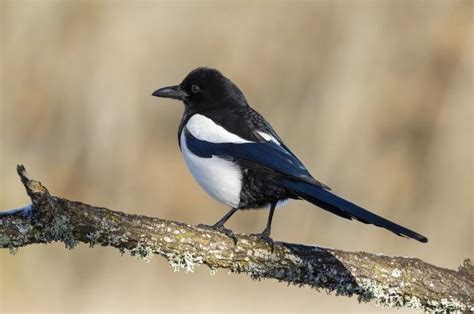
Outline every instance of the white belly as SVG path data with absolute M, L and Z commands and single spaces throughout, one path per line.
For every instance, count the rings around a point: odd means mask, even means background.
M 242 185 L 242 174 L 238 166 L 232 162 L 215 156 L 211 158 L 203 158 L 195 155 L 188 149 L 184 135 L 184 129 L 180 136 L 180 144 L 183 157 L 185 162 L 194 178 L 199 184 L 211 197 L 224 204 L 231 207 L 237 207 L 240 202 L 240 193 Z

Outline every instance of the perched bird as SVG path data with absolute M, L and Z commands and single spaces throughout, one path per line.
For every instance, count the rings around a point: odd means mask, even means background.
M 178 130 L 179 146 L 185 162 L 197 182 L 213 198 L 231 208 L 226 215 L 211 227 L 232 236 L 233 232 L 224 227 L 225 222 L 238 210 L 262 208 L 270 208 L 266 227 L 263 232 L 257 235 L 263 240 L 270 241 L 271 224 L 275 208 L 290 199 L 302 199 L 344 218 L 352 219 L 382 227 L 398 235 L 415 239 L 421 242 L 428 242 L 427 238 L 417 233 L 381 217 L 330 192 L 328 186 L 314 179 L 302 163 L 290 150 L 269 124 L 260 114 L 250 107 L 242 91 L 229 79 L 214 68 L 200 67 L 190 72 L 179 85 L 160 88 L 151 94 L 155 96 L 180 100 L 186 105 Z

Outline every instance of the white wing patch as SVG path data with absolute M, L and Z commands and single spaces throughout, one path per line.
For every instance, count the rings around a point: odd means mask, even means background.
M 256 132 L 263 137 L 266 141 L 272 141 L 278 145 L 281 145 L 279 141 L 273 136 L 269 134 L 259 131 Z
M 198 114 L 194 114 L 188 121 L 186 124 L 186 129 L 197 139 L 209 142 L 216 143 L 252 143 L 234 134 L 227 131 L 227 130 L 213 122 L 212 120 L 202 115 Z
M 195 155 L 187 148 L 184 128 L 180 136 L 180 145 L 184 160 L 194 178 L 198 183 L 211 197 L 224 204 L 231 207 L 238 207 L 240 200 L 240 194 L 242 186 L 242 174 L 239 167 L 231 161 L 225 160 L 216 156 L 209 158 L 203 158 Z M 192 134 L 197 137 L 196 133 Z

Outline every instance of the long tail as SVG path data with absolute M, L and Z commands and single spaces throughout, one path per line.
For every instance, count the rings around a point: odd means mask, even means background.
M 289 190 L 291 191 L 299 197 L 335 214 L 348 219 L 355 219 L 364 223 L 371 224 L 384 228 L 400 236 L 412 238 L 424 243 L 428 242 L 427 238 L 413 231 L 388 220 L 366 210 L 357 205 L 346 200 L 318 186 L 303 182 L 299 182 L 288 179 L 284 179 L 281 183 Z

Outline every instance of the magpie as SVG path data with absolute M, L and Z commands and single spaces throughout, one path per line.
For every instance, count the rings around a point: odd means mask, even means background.
M 153 96 L 176 99 L 184 102 L 184 112 L 178 130 L 178 143 L 185 162 L 196 181 L 214 199 L 231 208 L 217 223 L 209 227 L 233 236 L 233 232 L 223 226 L 227 220 L 238 210 L 265 208 L 270 210 L 265 230 L 256 236 L 270 242 L 271 225 L 275 209 L 292 199 L 302 199 L 343 218 L 352 219 L 384 228 L 398 235 L 424 242 L 429 241 L 426 237 L 377 215 L 331 192 L 329 187 L 315 179 L 296 156 L 289 149 L 267 121 L 249 105 L 242 91 L 229 79 L 214 68 L 200 67 L 191 71 L 179 85 L 164 87 L 153 92 Z

